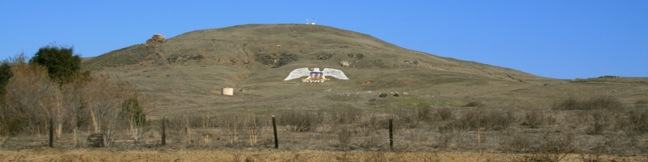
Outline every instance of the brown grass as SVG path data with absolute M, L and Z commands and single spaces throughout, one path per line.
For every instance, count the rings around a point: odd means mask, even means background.
M 239 151 L 241 150 L 131 150 L 127 151 L 109 150 L 96 150 L 82 149 L 68 150 L 46 149 L 36 149 L 38 150 L 0 151 L 0 161 L 112 161 L 221 161 L 225 162 L 230 161 L 236 161 L 257 162 L 266 161 L 270 162 L 279 161 L 324 161 L 328 162 L 335 161 L 350 161 L 354 162 L 371 161 L 401 161 L 405 162 L 414 161 L 433 162 L 438 161 L 464 161 L 468 162 L 495 161 L 523 161 L 529 155 L 523 154 L 481 153 L 463 152 L 384 152 L 362 151 L 350 151 L 346 152 L 338 151 L 313 151 L 309 150 L 297 151 L 267 150 Z M 602 160 L 629 161 L 643 161 L 648 160 L 646 157 L 634 156 L 622 157 L 624 156 L 614 156 L 602 155 L 597 157 Z M 575 161 L 581 161 L 583 156 L 575 154 L 568 154 L 562 161 L 568 162 Z
M 462 118 L 455 120 L 454 124 L 455 128 L 473 130 L 479 128 L 484 128 L 488 130 L 502 130 L 506 129 L 513 123 L 515 119 L 510 111 L 508 112 L 497 110 L 471 110 L 473 111 L 468 111 L 464 113 Z
M 581 99 L 581 100 L 571 97 L 558 102 L 554 104 L 553 108 L 557 110 L 594 110 L 598 109 L 613 110 L 619 110 L 624 108 L 623 103 L 617 98 L 609 96 L 599 96 L 586 99 Z

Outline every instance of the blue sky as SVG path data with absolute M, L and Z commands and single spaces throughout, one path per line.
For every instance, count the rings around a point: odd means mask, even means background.
M 5 58 L 21 53 L 30 56 L 40 47 L 51 44 L 73 46 L 78 54 L 86 57 L 99 55 L 112 50 L 143 42 L 153 34 L 160 33 L 168 37 L 197 29 L 214 28 L 253 23 L 305 23 L 308 18 L 319 24 L 366 33 L 406 48 L 439 55 L 517 69 L 542 76 L 557 78 L 583 78 L 603 75 L 648 76 L 648 1 L 614 0 L 504 0 L 378 1 L 356 1 L 332 0 L 315 2 L 301 1 L 190 1 L 140 1 L 118 0 L 95 2 L 91 1 L 1 0 L 0 5 L 0 57 Z

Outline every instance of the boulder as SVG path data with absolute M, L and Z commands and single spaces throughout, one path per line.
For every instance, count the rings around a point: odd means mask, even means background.
M 351 65 L 349 61 L 340 61 L 340 65 L 343 67 L 349 67 Z
M 104 147 L 104 135 L 101 133 L 96 133 L 88 136 L 87 141 L 89 146 L 92 147 Z

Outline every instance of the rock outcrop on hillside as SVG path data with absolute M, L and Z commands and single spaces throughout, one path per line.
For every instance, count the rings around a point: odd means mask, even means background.
M 160 34 L 156 34 L 151 37 L 151 38 L 146 41 L 145 45 L 148 46 L 153 46 L 161 44 L 165 42 L 166 40 L 164 36 Z

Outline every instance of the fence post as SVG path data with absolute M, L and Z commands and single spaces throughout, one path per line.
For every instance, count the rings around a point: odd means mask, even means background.
M 477 142 L 477 146 L 481 155 L 482 152 L 481 147 L 481 138 L 480 131 L 480 127 L 477 127 L 476 134 Z
M 277 130 L 275 118 L 275 115 L 272 115 L 272 122 L 273 130 L 274 138 L 274 142 L 275 146 L 274 144 L 275 149 L 278 149 L 279 147 L 278 137 L 277 134 Z
M 393 119 L 389 119 L 389 127 L 388 125 L 389 131 L 389 147 L 390 151 L 393 151 Z
M 162 118 L 161 129 L 161 144 L 162 146 L 166 145 L 166 118 L 164 117 Z
M 49 120 L 49 135 L 48 146 L 51 148 L 53 148 L 53 144 L 54 140 L 53 135 L 54 133 L 53 120 L 51 117 Z

